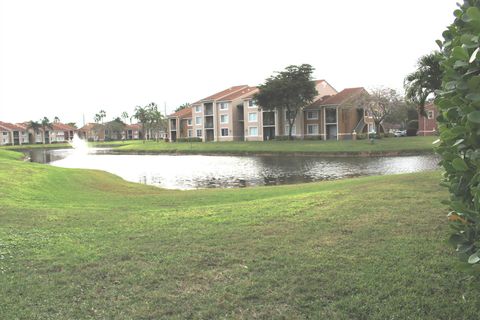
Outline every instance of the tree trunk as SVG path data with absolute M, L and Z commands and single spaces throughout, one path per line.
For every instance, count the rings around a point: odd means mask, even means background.
M 287 109 L 287 113 L 289 114 L 288 119 L 287 118 L 289 125 L 289 135 L 288 139 L 291 140 L 293 140 L 292 132 L 294 123 L 295 123 L 296 118 L 298 111 L 299 110 L 295 111 L 295 113 L 293 117 L 290 117 L 290 115 L 291 111 Z

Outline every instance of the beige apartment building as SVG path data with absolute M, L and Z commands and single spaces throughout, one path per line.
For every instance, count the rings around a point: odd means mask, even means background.
M 182 110 L 169 116 L 169 133 L 172 141 L 176 141 L 177 138 L 196 137 L 205 142 L 210 141 L 265 141 L 288 136 L 290 127 L 287 120 L 289 115 L 287 111 L 282 109 L 270 110 L 265 110 L 255 104 L 253 99 L 259 88 L 243 85 L 232 87 L 195 102 L 186 112 Z M 373 130 L 371 117 L 367 116 L 361 104 L 361 96 L 369 93 L 363 88 L 350 88 L 337 92 L 326 80 L 316 80 L 315 83 L 318 94 L 313 103 L 297 114 L 292 129 L 292 135 L 297 139 L 309 139 L 336 140 L 351 139 L 358 133 Z

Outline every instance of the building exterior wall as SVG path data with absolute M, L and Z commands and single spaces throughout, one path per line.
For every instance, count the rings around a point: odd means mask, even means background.
M 425 106 L 425 112 L 427 113 L 427 117 L 419 114 L 419 126 L 418 135 L 423 136 L 436 135 L 438 132 L 438 128 L 436 119 L 438 115 L 438 110 L 433 103 Z
M 262 109 L 253 103 L 251 99 L 247 99 L 243 101 L 244 119 L 244 141 L 264 141 L 263 134 L 263 114 Z M 249 114 L 256 115 L 256 120 L 254 120 Z M 253 133 L 256 127 L 256 135 Z
M 353 131 L 356 126 L 360 120 L 360 116 L 356 108 L 344 108 L 338 107 L 338 140 L 347 140 L 352 139 Z
M 318 138 L 323 140 L 324 138 L 324 113 L 322 112 L 322 108 L 318 108 L 318 109 L 305 110 L 303 113 L 304 117 L 304 135 L 305 139 L 310 139 L 308 138 L 314 139 Z M 317 130 L 316 134 L 314 133 L 309 133 L 308 130 L 309 126 L 317 126 Z M 316 118 L 318 119 L 310 119 L 308 118 L 309 112 L 313 112 L 316 113 Z

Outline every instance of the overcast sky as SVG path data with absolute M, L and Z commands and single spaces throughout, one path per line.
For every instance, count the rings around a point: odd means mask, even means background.
M 177 0 L 171 1 L 69 0 L 0 0 L 0 121 L 17 122 L 57 116 L 64 122 L 73 121 L 82 126 L 83 113 L 87 122 L 92 122 L 94 114 L 101 109 L 107 110 L 107 121 L 126 111 L 131 114 L 135 106 L 156 102 L 161 108 L 166 102 L 168 114 L 183 102 L 192 102 L 234 85 L 258 85 L 274 72 L 292 64 L 308 63 L 314 66 L 316 79 L 325 79 L 338 90 L 348 87 L 363 86 L 367 88 L 383 86 L 401 89 L 404 76 L 413 70 L 418 57 L 437 48 L 435 41 L 452 21 L 456 0 L 404 0 L 400 1 L 372 0 L 343 0 L 245 1 Z

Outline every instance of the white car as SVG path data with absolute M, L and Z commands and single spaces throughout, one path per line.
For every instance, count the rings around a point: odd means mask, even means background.
M 406 136 L 406 130 L 397 130 L 393 133 L 395 137 L 402 137 Z

